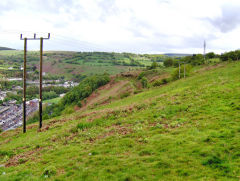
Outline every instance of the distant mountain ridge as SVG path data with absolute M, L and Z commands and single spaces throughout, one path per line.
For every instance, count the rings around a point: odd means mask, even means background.
M 178 57 L 187 56 L 191 56 L 194 54 L 190 54 L 178 53 L 166 53 L 163 55 L 174 57 Z
M 16 50 L 11 48 L 5 47 L 1 47 L 0 45 L 0 51 L 3 50 Z

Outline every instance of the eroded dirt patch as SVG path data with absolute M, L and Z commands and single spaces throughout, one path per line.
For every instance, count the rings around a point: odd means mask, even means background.
M 10 159 L 5 165 L 5 167 L 17 166 L 18 165 L 26 162 L 31 159 L 32 160 L 33 160 L 37 157 L 36 156 L 40 154 L 39 152 L 44 148 L 37 148 L 20 154 L 18 155 L 16 155 L 11 158 Z
M 108 127 L 107 126 L 108 131 L 100 135 L 93 139 L 92 137 L 90 140 L 90 142 L 93 142 L 100 139 L 103 139 L 110 136 L 118 134 L 121 135 L 125 135 L 133 133 L 133 131 L 130 127 L 130 125 L 113 125 Z

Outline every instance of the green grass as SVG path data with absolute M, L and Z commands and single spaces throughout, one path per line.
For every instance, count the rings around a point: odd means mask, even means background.
M 42 132 L 37 132 L 37 126 L 28 129 L 26 134 L 22 134 L 20 129 L 0 134 L 0 164 L 6 164 L 6 167 L 0 167 L 0 180 L 125 180 L 239 180 L 240 172 L 240 127 L 239 123 L 240 113 L 240 61 L 228 64 L 222 64 L 214 69 L 195 74 L 185 79 L 178 80 L 162 87 L 152 88 L 141 93 L 118 100 L 107 105 L 97 107 L 96 109 L 83 112 L 78 112 L 51 120 L 45 121 Z
M 59 102 L 61 98 L 62 97 L 59 97 L 55 98 L 48 100 L 43 101 L 43 103 L 55 103 L 55 104 Z

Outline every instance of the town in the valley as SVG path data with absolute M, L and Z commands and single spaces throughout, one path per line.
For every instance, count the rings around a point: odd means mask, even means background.
M 21 126 L 23 121 L 23 107 L 22 103 L 17 103 L 17 101 L 13 99 L 11 100 L 5 101 L 8 94 L 16 94 L 18 90 L 19 91 L 22 91 L 22 87 L 18 85 L 18 86 L 13 85 L 10 90 L 0 90 L 0 100 L 2 104 L 0 107 L 0 127 L 1 131 L 5 131 L 7 130 L 14 129 Z M 58 80 L 47 80 L 43 81 L 43 87 L 48 87 L 53 86 L 61 88 L 70 88 L 75 86 L 79 84 L 78 83 L 71 81 L 63 81 L 65 82 Z M 26 116 L 28 117 L 32 115 L 38 111 L 39 104 L 39 100 L 36 98 L 29 100 L 26 103 Z M 38 86 L 39 82 L 40 81 L 27 81 L 28 86 Z M 4 80 L 11 82 L 12 81 L 17 81 L 22 82 L 22 78 L 8 78 Z M 60 93 L 59 97 L 63 97 L 65 95 Z

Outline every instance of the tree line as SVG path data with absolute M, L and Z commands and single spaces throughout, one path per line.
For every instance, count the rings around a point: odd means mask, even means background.
M 201 54 L 194 54 L 191 56 L 187 56 L 180 58 L 172 58 L 170 57 L 164 60 L 164 66 L 167 67 L 172 67 L 170 66 L 177 67 L 179 64 L 179 62 L 184 62 L 188 64 L 190 64 L 194 66 L 196 65 L 200 65 L 205 64 L 211 62 L 212 59 L 219 59 L 219 61 L 238 61 L 240 57 L 240 50 L 234 50 L 236 51 L 231 51 L 223 53 L 219 55 L 220 54 L 215 54 L 214 52 L 210 52 L 205 55 L 205 57 Z

